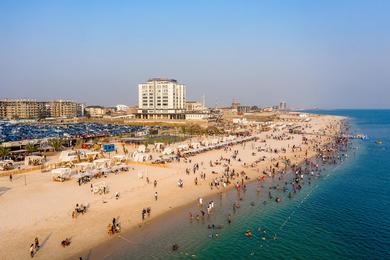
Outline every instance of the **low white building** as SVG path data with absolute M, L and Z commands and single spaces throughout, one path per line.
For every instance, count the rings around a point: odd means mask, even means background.
M 204 105 L 200 102 L 196 101 L 186 101 L 186 111 L 201 111 L 205 109 Z
M 129 108 L 129 106 L 121 104 L 117 104 L 119 105 L 116 105 L 116 110 L 119 111 L 127 112 Z
M 206 112 L 199 112 L 194 111 L 190 112 L 187 112 L 185 118 L 186 116 L 186 120 L 206 120 L 210 118 L 210 113 Z

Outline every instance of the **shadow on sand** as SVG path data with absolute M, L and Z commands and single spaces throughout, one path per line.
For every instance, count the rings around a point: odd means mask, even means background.
M 50 233 L 43 241 L 41 244 L 40 249 L 42 249 L 49 239 L 51 237 L 52 233 Z
M 12 188 L 2 187 L 0 187 L 0 196 L 4 194 L 9 190 Z

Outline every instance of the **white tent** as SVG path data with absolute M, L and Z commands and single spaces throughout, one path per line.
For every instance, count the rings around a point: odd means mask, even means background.
M 59 181 L 64 181 L 70 179 L 72 174 L 72 170 L 69 168 L 56 168 L 58 169 L 53 169 L 51 172 L 53 179 Z
M 74 176 L 75 178 L 79 179 L 84 177 L 88 177 L 92 178 L 93 176 L 93 174 L 92 173 L 84 172 L 85 173 L 80 173 Z
M 138 149 L 136 150 L 141 153 L 145 153 L 146 151 L 146 146 L 144 145 L 139 145 Z
M 103 181 L 104 182 L 99 182 L 92 185 L 92 189 L 95 195 L 96 193 L 103 194 L 104 192 L 108 192 L 109 188 L 107 184 Z
M 112 167 L 112 171 L 114 172 L 121 171 L 127 171 L 129 170 L 129 166 L 125 164 L 118 164 L 120 165 L 116 165 Z
M 209 145 L 209 141 L 207 139 L 202 141 L 201 140 L 201 144 L 204 146 L 208 146 Z
M 71 162 L 77 159 L 77 153 L 74 151 L 62 151 L 59 157 L 59 161 L 62 162 Z
M 1 161 L 0 162 L 0 170 L 8 170 L 13 168 L 14 162 L 13 160 L 3 160 Z
M 106 158 L 101 158 L 103 159 L 98 159 L 93 161 L 93 165 L 97 168 L 99 169 L 100 168 L 110 167 L 111 165 L 111 160 Z
M 83 162 L 75 164 L 75 168 L 80 171 L 84 171 L 91 170 L 93 168 L 93 164 L 88 162 Z
M 114 159 L 117 161 L 122 162 L 127 160 L 125 159 L 127 159 L 125 155 L 117 155 L 113 156 L 113 160 Z
M 86 158 L 89 159 L 95 160 L 99 154 L 98 152 L 93 151 L 89 151 L 85 153 Z
M 191 143 L 191 147 L 195 149 L 198 149 L 200 147 L 200 143 L 196 142 L 192 142 L 194 143 Z
M 181 145 L 177 145 L 179 146 L 177 147 L 179 151 L 188 150 L 188 145 L 184 144 L 179 144 Z
M 169 155 L 174 153 L 172 152 L 174 152 L 172 148 L 168 147 L 166 147 L 162 153 L 164 155 Z
M 156 150 L 161 151 L 164 147 L 164 143 L 155 143 L 154 145 Z
M 220 141 L 216 138 L 214 138 L 208 143 L 212 144 L 216 144 Z
M 24 162 L 25 166 L 34 165 L 41 165 L 43 161 L 43 157 L 41 156 L 26 156 Z
M 132 156 L 132 159 L 137 162 L 143 162 L 148 160 L 150 156 L 149 155 L 149 154 L 142 153 L 135 151 Z

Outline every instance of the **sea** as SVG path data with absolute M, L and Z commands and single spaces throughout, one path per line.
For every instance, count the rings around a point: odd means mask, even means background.
M 247 191 L 238 195 L 236 190 L 205 198 L 205 202 L 214 201 L 215 209 L 211 217 L 190 220 L 189 213 L 200 214 L 197 203 L 174 210 L 141 227 L 128 232 L 124 232 L 102 245 L 89 251 L 87 258 L 96 259 L 390 259 L 390 110 L 317 110 L 308 112 L 346 116 L 352 134 L 367 134 L 368 140 L 352 140 L 348 152 L 337 165 L 322 167 L 320 175 L 316 176 L 291 198 L 283 191 L 271 190 L 275 196 L 280 196 L 283 200 L 278 203 L 268 197 L 269 188 L 278 184 L 268 179 L 260 193 L 256 191 L 257 183 L 249 184 Z M 233 212 L 232 205 L 235 201 L 240 203 L 240 208 Z M 227 223 L 227 214 L 232 215 L 232 224 Z M 244 236 L 247 229 L 251 231 L 252 237 Z M 177 250 L 172 250 L 173 244 L 177 244 Z

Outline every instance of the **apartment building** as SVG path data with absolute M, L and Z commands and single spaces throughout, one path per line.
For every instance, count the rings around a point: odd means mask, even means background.
M 0 100 L 0 119 L 29 119 L 40 118 L 45 117 L 46 113 L 45 112 L 45 102 L 36 101 L 34 100 L 20 99 L 16 100 L 10 99 L 6 99 L 4 100 Z
M 49 117 L 57 118 L 59 117 L 63 117 L 68 118 L 77 117 L 78 111 L 78 104 L 72 101 L 62 100 L 53 100 L 55 101 L 51 101 L 47 102 L 46 106 L 49 113 Z
M 57 118 L 58 117 L 74 117 L 79 116 L 83 114 L 83 109 L 82 105 L 71 101 L 58 100 L 52 101 L 42 101 L 19 99 L 7 99 L 3 100 L 0 100 L 0 119 L 35 119 L 51 117 Z

